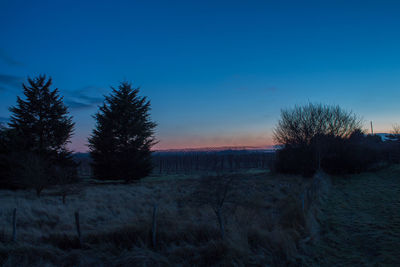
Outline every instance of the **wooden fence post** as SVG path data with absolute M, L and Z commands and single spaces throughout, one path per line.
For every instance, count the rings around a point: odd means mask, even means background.
M 16 213 L 17 209 L 15 208 L 14 207 L 13 214 L 13 218 L 12 222 L 13 226 L 12 241 L 15 242 L 16 240 L 17 233 L 16 224 Z
M 77 233 L 78 236 L 79 246 L 83 245 L 82 244 L 81 232 L 80 227 L 79 217 L 79 213 L 77 210 L 75 213 L 75 221 Z
M 153 211 L 153 215 L 152 230 L 152 244 L 154 249 L 156 246 L 156 229 L 157 231 L 156 226 L 157 226 L 156 223 L 157 209 L 157 205 L 154 205 Z

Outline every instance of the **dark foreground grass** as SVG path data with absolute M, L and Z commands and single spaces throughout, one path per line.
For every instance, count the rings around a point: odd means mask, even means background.
M 235 185 L 232 190 L 238 190 L 237 194 L 233 194 L 234 208 L 226 209 L 223 218 L 225 225 L 225 236 L 222 240 L 216 215 L 209 205 L 196 205 L 197 194 L 193 194 L 199 186 L 198 179 L 167 179 L 163 181 L 146 181 L 131 185 L 107 185 L 89 186 L 78 195 L 70 196 L 66 205 L 50 194 L 44 194 L 43 198 L 37 199 L 32 192 L 6 192 L 0 197 L 3 205 L 1 212 L 0 233 L 0 265 L 7 266 L 249 266 L 300 266 L 304 261 L 302 255 L 304 243 L 310 241 L 316 226 L 315 216 L 317 209 L 311 207 L 304 213 L 302 209 L 301 194 L 311 181 L 302 177 L 274 175 L 267 173 L 256 173 L 252 174 L 236 174 Z M 11 213 L 14 207 L 18 208 L 18 234 L 17 243 L 10 242 Z M 154 203 L 158 203 L 159 209 L 157 220 L 157 243 L 155 247 L 151 243 L 152 209 Z M 73 215 L 75 210 L 81 210 L 82 245 L 77 239 L 74 226 Z

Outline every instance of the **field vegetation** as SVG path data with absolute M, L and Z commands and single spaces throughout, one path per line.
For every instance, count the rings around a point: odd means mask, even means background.
M 68 197 L 64 205 L 58 193 L 59 187 L 53 187 L 44 191 L 41 198 L 37 198 L 33 191 L 2 191 L 0 217 L 0 263 L 5 266 L 144 266 L 198 265 L 198 266 L 266 264 L 276 265 L 299 264 L 303 261 L 302 256 L 303 247 L 316 237 L 318 225 L 316 218 L 317 209 L 306 205 L 304 212 L 301 194 L 312 185 L 313 180 L 297 176 L 277 175 L 260 171 L 248 171 L 248 172 L 218 176 L 196 177 L 183 177 L 154 176 L 133 184 L 81 184 L 80 190 Z M 204 180 L 225 177 L 230 181 L 229 187 L 223 187 L 226 199 L 221 208 L 221 218 L 224 224 L 224 238 L 221 237 L 221 229 L 214 208 L 214 200 L 218 199 L 218 191 L 203 186 Z M 12 243 L 12 214 L 15 207 L 17 211 L 17 239 Z M 157 225 L 156 244 L 152 242 L 153 209 L 156 204 L 158 208 L 156 220 Z M 74 214 L 79 210 L 82 244 L 77 237 Z

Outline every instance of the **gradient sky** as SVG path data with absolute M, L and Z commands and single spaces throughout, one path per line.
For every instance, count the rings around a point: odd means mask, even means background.
M 266 146 L 272 144 L 272 131 L 279 117 L 280 109 L 311 101 L 339 105 L 364 117 L 366 128 L 372 120 L 376 132 L 388 132 L 393 125 L 400 122 L 400 1 L 182 1 L 34 1 L 0 0 L 0 119 L 6 121 L 9 116 L 8 108 L 16 103 L 16 95 L 22 95 L 21 83 L 39 74 L 47 74 L 53 78 L 53 85 L 59 89 L 74 118 L 76 126 L 71 148 L 76 151 L 87 151 L 85 145 L 94 123 L 93 116 L 104 95 L 110 93 L 110 86 L 118 86 L 120 81 L 130 81 L 141 88 L 141 94 L 148 97 L 152 104 L 152 118 L 159 124 L 156 131 L 159 142 L 156 149 L 221 146 Z

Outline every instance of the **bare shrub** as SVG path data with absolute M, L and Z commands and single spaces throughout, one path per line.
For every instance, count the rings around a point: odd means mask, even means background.
M 365 139 L 362 129 L 362 122 L 360 118 L 350 111 L 344 110 L 338 106 L 334 106 L 308 103 L 308 105 L 300 106 L 296 106 L 292 109 L 282 110 L 281 117 L 274 131 L 274 138 L 276 142 L 282 146 L 277 152 L 276 168 L 279 172 L 300 174 L 311 177 L 316 171 L 321 168 L 330 173 L 351 173 L 359 171 L 361 168 L 366 169 L 376 157 L 367 157 L 373 153 L 367 153 L 370 148 L 368 144 L 361 140 Z
M 233 215 L 235 210 L 241 202 L 240 197 L 242 190 L 238 190 L 239 186 L 239 177 L 234 175 L 222 175 L 211 175 L 202 177 L 200 181 L 197 185 L 196 189 L 191 197 L 191 201 L 198 206 L 208 206 L 212 208 L 216 217 L 220 231 L 221 238 L 224 239 L 225 233 L 225 226 L 227 219 Z
M 392 129 L 390 133 L 394 135 L 400 135 L 400 125 L 398 124 L 394 124 L 392 127 Z
M 362 128 L 362 120 L 352 112 L 343 110 L 340 106 L 335 106 L 309 103 L 309 104 L 302 106 L 296 106 L 292 109 L 285 109 L 281 111 L 281 117 L 274 131 L 274 139 L 278 144 L 287 145 L 310 145 L 314 138 L 319 135 L 325 135 L 343 138 L 349 137 L 354 131 Z
M 54 166 L 52 170 L 53 183 L 58 185 L 58 189 L 57 194 L 61 196 L 62 198 L 62 203 L 66 205 L 66 199 L 68 195 L 77 194 L 78 194 L 83 190 L 82 185 L 81 185 L 77 183 L 76 174 L 76 170 L 77 169 L 68 167 Z

